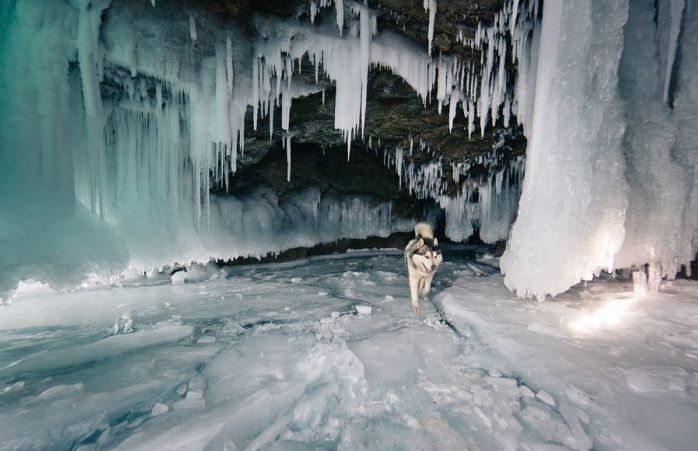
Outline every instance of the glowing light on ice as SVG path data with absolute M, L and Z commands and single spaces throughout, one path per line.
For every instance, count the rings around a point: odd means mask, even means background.
M 636 300 L 634 297 L 626 299 L 610 299 L 605 302 L 604 305 L 593 312 L 584 314 L 568 323 L 569 328 L 578 332 L 589 333 L 593 333 L 601 329 L 613 328 L 621 324 L 628 315 Z

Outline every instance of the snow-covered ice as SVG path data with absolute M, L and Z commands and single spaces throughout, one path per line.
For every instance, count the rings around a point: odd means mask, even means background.
M 517 300 L 503 285 L 502 276 L 467 249 L 448 249 L 423 317 L 412 316 L 400 252 L 354 252 L 345 256 L 232 268 L 226 276 L 194 283 L 95 290 L 66 294 L 41 292 L 17 300 L 0 313 L 0 449 L 297 449 L 301 448 L 396 449 L 690 449 L 698 438 L 698 284 L 686 281 L 665 282 L 660 293 L 637 297 L 628 283 L 602 281 L 575 288 L 555 302 L 539 304 Z M 113 326 L 130 317 L 130 332 Z M 371 315 L 357 313 L 368 306 Z

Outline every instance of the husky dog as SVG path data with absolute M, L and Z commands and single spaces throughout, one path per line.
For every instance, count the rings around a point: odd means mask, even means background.
M 436 270 L 443 260 L 440 250 L 438 248 L 438 240 L 434 237 L 432 229 L 430 225 L 425 223 L 420 223 L 415 226 L 415 238 L 408 243 L 405 249 L 405 260 L 407 268 L 411 299 L 412 309 L 417 316 L 421 313 L 421 308 L 419 305 L 419 295 L 426 297 L 430 291 L 433 277 Z

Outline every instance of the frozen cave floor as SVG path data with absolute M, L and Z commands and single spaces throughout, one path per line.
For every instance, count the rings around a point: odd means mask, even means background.
M 661 294 L 637 298 L 628 283 L 600 281 L 577 288 L 555 301 L 540 304 L 517 300 L 505 287 L 497 271 L 465 249 L 448 251 L 422 318 L 411 315 L 401 252 L 355 252 L 341 258 L 319 258 L 291 263 L 232 268 L 228 277 L 191 284 L 109 289 L 23 298 L 0 312 L 0 449 L 239 449 L 590 449 L 694 449 L 698 433 L 698 283 L 687 281 L 664 282 Z M 356 314 L 355 305 L 371 305 L 372 314 Z

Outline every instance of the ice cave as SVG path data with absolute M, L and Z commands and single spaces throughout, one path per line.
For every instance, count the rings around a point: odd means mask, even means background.
M 0 0 L 0 450 L 570 450 L 696 450 L 698 439 L 698 0 Z

